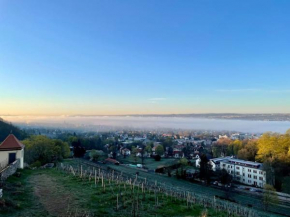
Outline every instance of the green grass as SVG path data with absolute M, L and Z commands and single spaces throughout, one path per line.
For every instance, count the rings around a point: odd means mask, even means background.
M 95 188 L 94 181 L 82 180 L 78 177 L 73 177 L 55 169 L 46 169 L 44 170 L 23 170 L 20 178 L 13 176 L 7 180 L 7 188 L 4 192 L 4 200 L 10 200 L 13 206 L 6 208 L 1 207 L 0 210 L 1 216 L 40 216 L 50 216 L 38 198 L 33 194 L 33 186 L 31 185 L 29 180 L 38 175 L 44 175 L 51 178 L 59 190 L 60 198 L 63 191 L 64 192 L 69 192 L 73 201 L 74 207 L 70 210 L 76 209 L 89 212 L 93 216 L 131 216 L 132 206 L 133 199 L 139 197 L 138 203 L 140 216 L 199 216 L 205 211 L 202 207 L 194 205 L 193 207 L 188 208 L 185 201 L 180 201 L 162 194 L 157 194 L 159 203 L 156 206 L 154 192 L 146 193 L 145 199 L 140 190 L 135 189 L 133 194 L 128 185 L 124 190 L 124 184 L 119 186 L 114 183 L 110 184 L 105 180 L 106 189 L 102 188 L 100 182 Z M 216 213 L 211 209 L 207 210 L 209 216 L 227 216 L 223 213 Z M 119 195 L 119 204 L 123 205 L 117 212 L 116 207 L 117 192 Z M 123 196 L 120 198 L 121 192 Z
M 282 185 L 282 189 L 283 193 L 287 193 L 290 194 L 290 176 L 286 176 L 288 177 L 284 177 Z
M 144 161 L 144 165 L 150 169 L 150 170 L 154 170 L 159 167 L 162 166 L 168 166 L 173 165 L 178 163 L 178 159 L 170 158 L 162 158 L 161 161 L 156 161 L 152 158 L 145 158 Z M 121 157 L 118 158 L 119 161 L 125 164 L 141 164 L 142 162 L 141 158 L 137 157 L 137 161 L 136 162 L 134 158 L 131 154 L 130 156 L 125 158 Z
M 36 198 L 33 193 L 33 186 L 29 184 L 28 180 L 32 176 L 39 172 L 32 170 L 21 170 L 21 177 L 12 176 L 8 178 L 8 179 L 3 190 L 3 198 L 1 199 L 2 205 L 0 209 L 1 216 L 17 217 L 20 216 L 50 216 Z M 5 205 L 3 208 L 3 203 Z

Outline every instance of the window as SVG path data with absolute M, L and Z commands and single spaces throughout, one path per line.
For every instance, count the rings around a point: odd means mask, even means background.
M 257 171 L 255 170 L 253 170 L 253 173 L 257 173 Z
M 251 178 L 251 174 L 248 174 L 248 178 Z
M 236 175 L 240 175 L 240 172 L 236 172 Z
M 251 172 L 251 169 L 248 169 L 248 172 Z
M 240 169 L 241 168 L 237 166 L 236 169 Z
M 251 180 L 248 180 L 248 183 L 251 183 Z
M 254 179 L 257 179 L 257 176 L 254 176 Z
M 259 180 L 263 180 L 263 177 L 259 177 Z

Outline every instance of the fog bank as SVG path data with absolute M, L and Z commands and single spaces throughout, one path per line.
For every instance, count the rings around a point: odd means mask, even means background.
M 268 131 L 283 133 L 290 128 L 290 121 L 257 121 L 235 120 L 214 119 L 198 118 L 163 117 L 143 117 L 121 116 L 92 116 L 88 117 L 80 116 L 76 116 L 72 117 L 68 116 L 52 116 L 48 117 L 42 116 L 1 116 L 5 120 L 17 124 L 37 125 L 42 126 L 40 125 L 59 127 L 59 128 L 68 126 L 82 128 L 97 126 L 127 127 L 148 129 L 165 128 L 192 130 L 223 130 L 256 133 L 262 133 Z

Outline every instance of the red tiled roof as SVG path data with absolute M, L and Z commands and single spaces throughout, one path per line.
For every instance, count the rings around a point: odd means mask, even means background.
M 0 151 L 11 150 L 20 150 L 25 147 L 24 146 L 21 142 L 20 144 L 19 140 L 12 134 L 11 134 L 1 143 L 0 147 Z
M 119 161 L 116 160 L 111 158 L 106 158 L 108 159 L 104 160 L 112 163 L 119 164 Z

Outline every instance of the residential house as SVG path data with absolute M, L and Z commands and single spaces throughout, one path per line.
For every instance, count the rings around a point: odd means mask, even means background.
M 11 134 L 1 143 L 0 148 L 0 162 L 2 167 L 5 167 L 10 164 L 17 160 L 19 160 L 19 168 L 23 169 L 24 167 L 24 148 L 25 146 L 12 134 Z
M 131 154 L 131 150 L 128 149 L 128 148 L 125 148 L 121 149 L 122 156 L 123 155 L 127 156 Z

